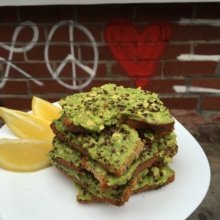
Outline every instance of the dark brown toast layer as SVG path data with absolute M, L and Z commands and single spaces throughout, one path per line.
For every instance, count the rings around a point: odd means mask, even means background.
M 145 191 L 155 190 L 163 187 L 171 183 L 175 180 L 175 172 L 173 175 L 169 177 L 165 183 L 161 184 L 149 185 L 145 185 L 145 186 L 135 190 L 132 190 L 132 194 L 134 195 L 140 193 L 147 192 Z M 82 191 L 83 190 L 85 194 L 89 194 L 89 198 L 85 199 L 81 199 L 79 195 L 77 195 L 77 201 L 81 203 L 97 203 L 106 202 L 105 199 L 95 196 L 97 195 L 92 194 L 86 190 L 87 189 L 82 187 Z
M 98 201 L 99 199 L 100 203 L 102 201 L 108 203 L 109 203 L 116 206 L 120 206 L 124 205 L 125 202 L 127 202 L 132 193 L 132 190 L 137 182 L 137 178 L 132 178 L 124 187 L 122 192 L 121 195 L 116 198 L 110 198 L 104 195 L 106 194 L 104 192 L 102 198 L 96 199 Z M 93 193 L 89 190 L 88 186 L 89 187 L 87 183 L 82 181 L 80 178 L 76 178 L 76 177 L 72 175 L 70 176 L 62 167 L 58 166 L 56 166 L 57 168 L 68 176 L 76 183 L 86 190 L 87 190 L 91 193 Z M 60 165 L 65 167 L 66 164 L 61 161 L 59 163 Z M 121 186 L 120 187 L 121 189 Z
M 128 156 L 127 156 L 123 166 L 117 167 L 113 167 L 106 162 L 107 163 L 103 163 L 102 161 L 97 160 L 96 162 L 106 170 L 110 173 L 118 177 L 122 175 L 128 168 L 135 159 L 139 157 L 140 154 L 143 150 L 144 144 L 143 144 L 140 139 L 133 148 L 133 152 Z M 91 156 L 86 148 L 84 148 L 76 143 L 66 135 L 57 130 L 57 129 L 54 123 L 52 123 L 51 126 L 51 128 L 58 139 L 66 144 L 82 153 L 84 155 L 89 157 Z
M 139 121 L 131 119 L 126 119 L 125 124 L 129 125 L 128 126 L 137 130 L 145 130 L 149 129 L 153 131 L 156 137 L 161 137 L 168 134 L 174 130 L 174 121 L 173 123 L 165 124 L 148 124 L 144 122 Z
M 59 157 L 53 159 L 58 163 L 61 164 L 66 167 L 68 167 L 68 168 L 76 171 L 79 172 L 83 170 L 83 167 L 79 166 L 77 166 L 73 163 L 65 160 L 62 158 L 57 158 Z

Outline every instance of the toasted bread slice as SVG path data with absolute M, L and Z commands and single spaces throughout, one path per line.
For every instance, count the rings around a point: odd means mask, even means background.
M 114 176 L 110 174 L 105 170 L 95 161 L 90 158 L 88 158 L 83 155 L 78 151 L 61 142 L 55 137 L 53 142 L 54 148 L 49 154 L 52 163 L 53 165 L 53 160 L 63 165 L 69 169 L 75 170 L 75 171 L 79 172 L 83 170 L 86 170 L 93 173 L 94 177 L 99 181 L 100 188 L 104 190 L 111 187 L 114 187 L 125 184 L 134 176 L 136 176 L 135 172 L 136 174 L 140 170 L 150 166 L 154 162 L 156 161 L 156 156 L 150 154 L 148 155 L 146 154 L 141 157 L 143 158 L 139 160 L 137 159 L 122 176 L 118 177 Z
M 153 130 L 166 132 L 167 130 L 171 131 L 173 129 L 174 121 L 169 111 L 155 93 L 153 93 L 139 89 L 130 88 L 126 88 L 112 84 L 107 84 L 100 87 L 95 87 L 89 92 L 79 93 L 68 96 L 64 98 L 60 101 L 63 111 L 64 123 L 68 130 L 72 132 L 100 132 L 109 126 L 122 123 L 124 124 L 128 124 L 133 128 L 143 129 L 150 128 Z
M 137 132 L 133 129 L 129 128 L 127 125 L 113 126 L 106 130 L 105 130 L 98 134 L 95 133 L 91 134 L 74 134 L 70 132 L 66 132 L 63 128 L 63 124 L 61 120 L 56 120 L 51 126 L 52 130 L 59 139 L 67 144 L 72 147 L 76 149 L 86 156 L 90 157 L 94 160 L 100 165 L 108 172 L 116 176 L 120 176 L 127 170 L 130 165 L 135 159 L 139 157 L 140 153 L 144 150 L 144 144 L 139 137 Z
M 166 165 L 160 168 L 154 167 L 150 169 L 149 170 L 146 175 L 146 171 L 143 171 L 142 174 L 143 176 L 138 180 L 136 184 L 132 190 L 132 193 L 135 194 L 152 190 L 160 188 L 174 181 L 175 177 L 175 172 Z M 91 193 L 85 188 L 76 183 L 74 184 L 77 190 L 77 200 L 82 203 L 92 203 L 105 202 L 104 198 L 98 197 L 98 196 Z M 151 170 L 157 168 L 155 169 L 159 169 L 159 172 L 163 173 L 167 173 L 166 174 L 164 178 L 164 174 L 159 174 L 159 176 L 155 177 L 156 176 L 152 175 Z
M 89 191 L 91 193 L 103 199 L 104 201 L 117 206 L 120 206 L 127 202 L 137 181 L 137 178 L 133 178 L 125 184 L 116 188 L 111 188 L 104 192 L 100 189 L 99 184 L 95 177 L 90 173 L 84 170 L 78 172 L 72 169 L 70 169 L 63 164 L 62 161 L 57 162 L 56 160 L 53 160 L 52 163 L 55 166 L 60 170 L 73 179 L 73 181 Z
M 158 163 L 158 164 L 165 163 L 172 161 L 172 159 L 177 152 L 178 148 L 176 144 L 175 137 L 176 136 L 171 134 L 167 136 L 165 137 L 167 138 L 164 137 L 153 143 L 151 148 L 145 148 L 145 149 L 135 161 L 131 164 L 127 170 L 122 176 L 118 177 L 117 177 L 110 175 L 103 169 L 101 167 L 97 168 L 97 164 L 93 161 L 88 158 L 84 158 L 82 162 L 82 164 L 83 168 L 93 173 L 95 177 L 99 180 L 101 189 L 102 188 L 106 188 L 115 186 L 122 184 L 123 184 L 131 178 L 136 176 L 145 169 L 149 167 L 153 164 Z
M 156 156 L 150 154 L 150 152 L 143 155 L 141 159 L 136 159 L 135 161 L 121 177 L 117 177 L 109 173 L 105 170 L 95 161 L 90 158 L 86 157 L 76 150 L 61 142 L 56 138 L 54 138 L 54 148 L 49 155 L 52 162 L 55 161 L 63 165 L 69 169 L 75 170 L 75 171 L 79 172 L 83 170 L 87 170 L 87 171 L 91 172 L 98 181 L 100 187 L 103 191 L 111 187 L 114 187 L 125 184 L 133 177 L 139 172 L 143 169 L 152 165 L 157 160 Z

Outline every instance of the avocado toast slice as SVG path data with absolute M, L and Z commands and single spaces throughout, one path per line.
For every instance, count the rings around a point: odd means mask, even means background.
M 134 187 L 132 190 L 132 194 L 136 194 L 138 193 L 147 191 L 157 189 L 166 185 L 174 181 L 175 177 L 175 172 L 166 164 L 161 167 L 155 166 L 154 166 L 148 169 L 143 170 L 139 175 L 139 178 Z M 101 197 L 90 192 L 88 190 L 77 183 L 74 183 L 75 186 L 77 190 L 77 200 L 80 202 L 84 203 L 105 202 L 105 200 Z
M 174 120 L 170 114 L 169 110 L 165 107 L 160 99 L 159 99 L 157 94 L 139 89 L 127 88 L 113 84 L 107 84 L 100 87 L 95 87 L 89 92 L 78 93 L 65 97 L 59 102 L 62 107 L 63 111 L 64 122 L 68 130 L 69 130 L 75 133 L 80 132 L 95 132 L 99 133 L 107 127 L 120 123 L 127 124 L 131 127 L 137 129 L 145 129 L 150 128 L 157 133 L 168 133 L 174 129 Z
M 141 172 L 145 169 L 151 167 L 154 163 L 162 164 L 166 163 L 171 162 L 178 149 L 176 141 L 176 137 L 174 132 L 164 137 L 154 141 L 151 145 L 145 145 L 145 147 L 138 158 L 134 160 L 132 164 L 128 168 L 120 177 L 115 176 L 110 174 L 100 166 L 97 166 L 97 163 L 89 158 L 83 158 L 82 163 L 83 168 L 92 173 L 98 179 L 100 183 L 100 187 L 104 189 L 107 188 L 116 186 L 124 184 L 132 178 L 137 176 Z
M 139 157 L 140 153 L 144 150 L 144 144 L 141 140 L 139 136 L 137 131 L 131 128 L 124 124 L 116 126 L 111 126 L 108 130 L 104 130 L 99 133 L 84 133 L 76 134 L 65 130 L 65 124 L 64 126 L 62 119 L 57 119 L 51 126 L 53 131 L 61 141 L 76 149 L 86 156 L 94 160 L 108 172 L 116 176 L 120 176 L 126 171 L 129 166 L 135 159 Z
M 72 180 L 77 183 L 81 186 L 88 190 L 88 191 L 94 195 L 96 195 L 104 200 L 104 201 L 114 205 L 119 206 L 123 205 L 129 198 L 131 194 L 135 184 L 136 184 L 137 178 L 133 178 L 129 181 L 123 185 L 118 186 L 114 188 L 110 188 L 104 191 L 99 187 L 99 183 L 97 179 L 95 178 L 93 174 L 85 170 L 80 170 L 79 172 L 74 169 L 70 168 L 64 163 L 63 164 L 63 160 L 58 161 L 56 160 L 52 160 L 52 164 L 67 175 L 67 176 L 71 177 Z

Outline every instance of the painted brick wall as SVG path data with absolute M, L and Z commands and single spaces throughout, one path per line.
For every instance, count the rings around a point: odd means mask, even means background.
M 138 4 L 116 5 L 74 6 L 11 7 L 0 7 L 0 105 L 12 108 L 23 109 L 30 109 L 30 98 L 34 95 L 42 97 L 51 101 L 55 101 L 68 94 L 83 91 L 87 91 L 93 86 L 111 82 L 128 86 L 141 86 L 146 89 L 159 93 L 167 106 L 174 109 L 196 109 L 201 112 L 206 111 L 220 111 L 220 70 L 219 66 L 220 52 L 220 4 L 216 3 L 190 4 Z

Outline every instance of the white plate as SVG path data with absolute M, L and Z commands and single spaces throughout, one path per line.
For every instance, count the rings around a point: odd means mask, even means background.
M 48 168 L 37 172 L 29 173 L 19 173 L 6 171 L 0 168 L 0 220 L 47 220 L 51 219 L 56 220 L 113 220 L 117 219 L 124 220 L 182 220 L 187 218 L 198 206 L 206 195 L 210 182 L 210 169 L 208 161 L 201 147 L 188 131 L 176 120 L 175 126 L 179 148 L 178 154 L 176 155 L 172 164 L 172 168 L 176 171 L 176 178 L 174 182 L 158 190 L 142 193 L 131 197 L 128 203 L 119 208 L 111 205 L 103 204 L 89 204 L 87 205 L 78 203 L 75 199 L 76 193 L 71 181 L 53 167 Z M 0 137 L 13 137 L 8 129 L 5 125 L 0 131 Z

